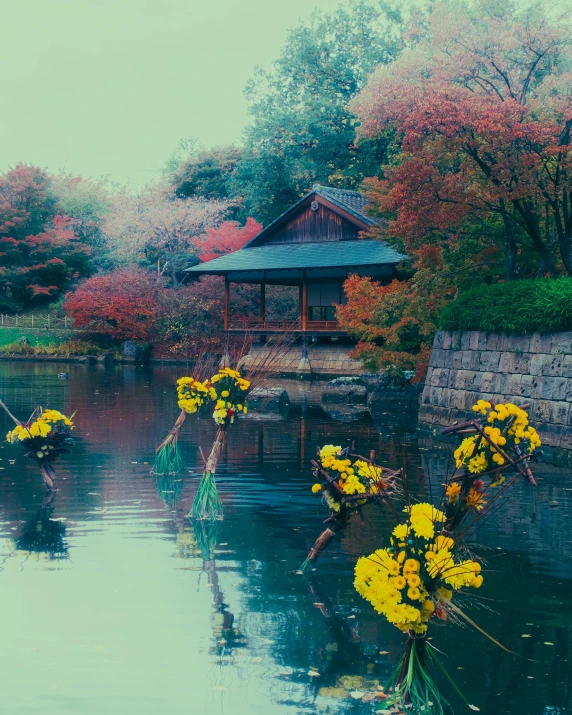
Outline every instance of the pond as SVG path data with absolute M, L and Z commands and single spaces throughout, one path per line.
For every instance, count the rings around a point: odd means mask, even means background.
M 441 482 L 448 460 L 447 447 L 417 435 L 414 424 L 396 425 L 390 414 L 376 415 L 375 422 L 343 423 L 330 420 L 320 408 L 320 384 L 282 381 L 293 401 L 287 420 L 248 420 L 232 429 L 218 479 L 226 517 L 208 546 L 208 534 L 196 533 L 185 517 L 193 500 L 201 465 L 197 447 L 208 448 L 215 432 L 211 420 L 189 420 L 181 438 L 185 469 L 180 482 L 157 482 L 150 474 L 154 448 L 178 414 L 172 386 L 183 368 L 118 366 L 114 367 L 1 362 L 0 396 L 19 416 L 26 416 L 37 403 L 76 413 L 78 442 L 72 453 L 56 465 L 60 488 L 52 502 L 47 500 L 37 468 L 6 442 L 0 448 L 0 566 L 3 708 L 9 715 L 80 713 L 138 714 L 297 715 L 316 713 L 371 713 L 373 703 L 361 701 L 363 692 L 386 679 L 401 655 L 403 640 L 352 588 L 352 572 L 357 556 L 378 548 L 386 532 L 379 510 L 372 505 L 322 557 L 310 582 L 296 573 L 327 514 L 312 493 L 310 462 L 317 445 L 354 439 L 363 451 L 375 449 L 382 464 L 406 467 L 420 496 Z M 468 609 L 476 622 L 517 655 L 505 652 L 475 630 L 452 624 L 434 626 L 431 635 L 446 667 L 465 696 L 487 715 L 531 715 L 572 713 L 572 474 L 549 465 L 540 465 L 536 490 L 525 483 L 516 485 L 510 505 L 487 521 L 479 531 L 479 550 L 487 562 L 483 599 Z M 440 685 L 458 713 L 470 712 L 445 681 Z M 0 423 L 4 435 L 10 425 L 3 414 Z M 69 380 L 57 379 L 61 369 L 69 370 Z

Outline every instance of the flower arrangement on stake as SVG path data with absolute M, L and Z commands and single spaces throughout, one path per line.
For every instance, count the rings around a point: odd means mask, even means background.
M 313 474 L 318 481 L 312 486 L 312 492 L 320 494 L 331 512 L 325 522 L 328 526 L 316 540 L 306 559 L 300 569 L 304 574 L 313 566 L 321 552 L 325 550 L 337 533 L 346 528 L 353 513 L 360 513 L 361 507 L 370 502 L 381 503 L 388 493 L 395 489 L 396 479 L 402 474 L 402 470 L 393 471 L 376 465 L 373 461 L 375 454 L 371 453 L 369 459 L 353 453 L 353 446 L 344 448 L 329 444 L 318 450 L 318 460 L 312 460 Z
M 215 480 L 216 469 L 226 438 L 227 429 L 234 421 L 237 414 L 246 414 L 248 409 L 246 404 L 247 394 L 251 386 L 250 381 L 242 377 L 239 371 L 227 367 L 221 369 L 207 381 L 201 383 L 191 378 L 181 378 L 178 383 L 179 406 L 190 414 L 197 412 L 199 408 L 209 401 L 215 405 L 212 416 L 218 427 L 217 433 L 209 455 L 205 462 L 204 470 L 189 516 L 194 519 L 222 519 L 222 507 Z
M 203 457 L 204 469 L 197 493 L 188 516 L 194 519 L 222 519 L 222 506 L 216 486 L 215 473 L 226 438 L 227 431 L 237 416 L 244 415 L 248 412 L 247 397 L 252 390 L 280 368 L 281 360 L 290 349 L 296 334 L 290 331 L 285 331 L 269 341 L 261 355 L 250 360 L 246 371 L 230 368 L 230 364 L 240 366 L 251 347 L 250 337 L 246 336 L 243 342 L 233 346 L 226 345 L 223 361 L 226 365 L 213 374 L 207 371 L 213 362 L 213 356 L 203 356 L 195 363 L 195 377 L 182 377 L 177 382 L 177 400 L 181 411 L 174 426 L 156 450 L 157 456 L 153 472 L 157 474 L 173 473 L 180 469 L 181 461 L 178 450 L 179 433 L 188 415 L 213 408 L 212 417 L 218 427 L 208 458 Z M 213 375 L 206 378 L 205 373 Z
M 483 584 L 482 565 L 472 558 L 464 540 L 479 520 L 495 511 L 500 496 L 521 476 L 535 484 L 529 464 L 530 459 L 537 456 L 540 440 L 534 428 L 529 425 L 525 409 L 509 403 L 497 404 L 479 401 L 472 409 L 482 417 L 442 430 L 446 434 L 457 433 L 463 440 L 454 453 L 456 470 L 444 485 L 438 508 L 429 503 L 412 504 L 404 475 L 405 507 L 402 512 L 389 500 L 396 522 L 387 546 L 359 559 L 355 568 L 355 588 L 381 615 L 407 635 L 405 652 L 387 686 L 394 690 L 385 704 L 398 706 L 408 713 L 443 715 L 445 704 L 430 674 L 430 667 L 436 665 L 441 669 L 463 699 L 437 657 L 426 636 L 431 619 L 466 621 L 503 649 L 508 650 L 475 624 L 458 605 L 458 598 L 466 591 L 480 588 Z M 513 475 L 508 481 L 501 471 Z
M 59 455 L 70 452 L 69 448 L 73 443 L 71 432 L 74 428 L 72 420 L 74 415 L 69 418 L 57 410 L 37 408 L 26 422 L 22 422 L 12 415 L 4 403 L 0 401 L 0 405 L 16 425 L 14 429 L 7 433 L 6 440 L 11 444 L 18 444 L 26 450 L 25 456 L 39 464 L 44 482 L 48 489 L 54 491 L 56 487 L 56 475 L 52 464 Z

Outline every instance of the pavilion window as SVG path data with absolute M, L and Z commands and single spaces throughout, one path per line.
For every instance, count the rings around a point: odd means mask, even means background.
M 310 320 L 325 321 L 325 320 L 332 321 L 336 320 L 336 311 L 335 306 L 341 302 L 342 296 L 342 285 L 338 282 L 323 282 L 319 283 L 308 283 L 308 317 Z

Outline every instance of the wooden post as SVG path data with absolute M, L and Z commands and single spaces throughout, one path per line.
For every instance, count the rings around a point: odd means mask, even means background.
M 263 281 L 260 286 L 260 318 L 263 324 L 265 322 L 265 318 L 266 298 L 265 291 L 266 285 Z
M 302 295 L 301 318 L 301 327 L 304 332 L 307 328 L 308 300 L 307 281 L 305 270 L 304 273 L 302 287 Z
M 224 330 L 228 331 L 229 327 L 230 305 L 230 283 L 227 276 L 225 276 L 224 306 Z

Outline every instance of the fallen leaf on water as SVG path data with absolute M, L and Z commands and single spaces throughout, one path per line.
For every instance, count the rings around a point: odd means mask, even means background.
M 355 690 L 357 691 L 352 691 L 349 693 L 352 698 L 356 700 L 361 699 L 362 699 L 365 694 L 363 691 L 359 691 Z
M 312 604 L 314 605 L 314 606 L 319 608 L 324 607 L 325 604 L 323 603 L 316 602 Z
M 527 679 L 534 679 L 534 676 L 527 676 Z
M 318 694 L 319 696 L 337 698 L 341 699 L 345 699 L 348 695 L 348 691 L 342 688 L 334 687 L 323 687 L 319 689 Z
M 550 642 L 544 642 L 544 645 L 550 646 L 554 646 L 554 643 Z
M 531 634 L 522 634 L 521 638 L 530 638 L 531 636 Z
M 376 697 L 376 693 L 372 692 L 368 692 L 367 694 L 366 692 L 362 698 L 362 702 L 366 703 L 371 701 L 375 699 Z
M 319 677 L 320 675 L 320 673 L 318 671 L 314 670 L 309 670 L 307 674 L 310 676 L 315 677 Z
M 480 708 L 477 707 L 471 704 L 469 704 L 469 708 L 473 710 L 474 711 L 480 711 Z
M 387 651 L 380 651 L 379 654 L 381 655 L 385 655 L 390 653 Z

